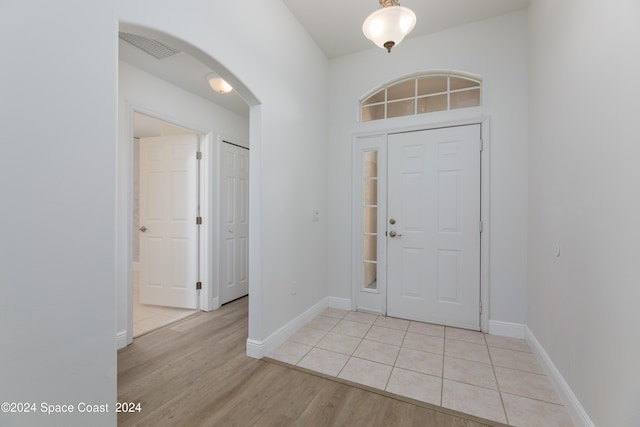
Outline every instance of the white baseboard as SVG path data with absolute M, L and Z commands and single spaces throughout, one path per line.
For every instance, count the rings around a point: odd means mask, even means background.
M 544 349 L 532 332 L 527 326 L 525 326 L 526 340 L 530 343 L 548 375 L 554 382 L 557 390 L 558 390 L 573 421 L 576 426 L 583 427 L 596 427 L 565 380 L 562 375 Z
M 268 354 L 284 342 L 307 323 L 317 316 L 329 306 L 329 299 L 327 296 L 317 303 L 262 341 L 251 339 L 247 339 L 247 356 L 260 359 Z
M 489 320 L 489 334 L 508 337 L 521 339 L 525 339 L 525 330 L 526 326 L 522 324 L 513 323 L 493 320 Z
M 127 346 L 127 334 L 126 330 L 122 331 L 121 331 L 116 334 L 116 340 L 117 348 L 118 350 Z
M 253 340 L 251 339 L 247 339 L 247 345 L 246 352 L 247 356 L 252 358 L 261 359 L 265 354 L 264 349 L 264 345 L 262 341 Z
M 329 297 L 328 298 L 328 306 L 332 308 L 340 309 L 345 310 L 351 310 L 352 308 L 351 303 L 351 299 L 347 298 Z

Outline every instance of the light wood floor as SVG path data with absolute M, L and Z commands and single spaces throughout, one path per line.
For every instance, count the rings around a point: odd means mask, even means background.
M 407 426 L 476 427 L 494 425 L 493 423 L 482 423 L 470 416 L 457 416 L 423 405 L 415 404 L 383 394 L 329 379 L 270 361 L 252 359 L 246 356 L 247 322 L 247 297 L 209 313 L 201 313 L 135 339 L 133 344 L 118 352 L 118 402 L 140 402 L 141 412 L 119 414 L 118 421 L 119 426 L 315 426 Z

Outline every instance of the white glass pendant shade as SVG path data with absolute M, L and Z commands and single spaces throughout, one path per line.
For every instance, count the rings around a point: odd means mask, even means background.
M 390 52 L 391 48 L 401 42 L 407 34 L 411 32 L 415 26 L 416 22 L 416 17 L 413 11 L 405 7 L 399 6 L 391 6 L 389 7 L 384 7 L 374 12 L 366 18 L 363 24 L 363 31 L 364 35 L 378 46 Z

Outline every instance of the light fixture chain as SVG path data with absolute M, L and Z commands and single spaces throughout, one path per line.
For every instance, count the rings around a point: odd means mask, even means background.
M 398 0 L 379 0 L 380 6 L 384 8 L 385 7 L 397 6 L 398 4 Z

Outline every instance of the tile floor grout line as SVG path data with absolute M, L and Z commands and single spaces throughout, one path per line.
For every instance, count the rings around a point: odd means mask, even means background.
M 404 332 L 403 339 L 399 347 L 398 352 L 394 360 L 389 377 L 387 380 L 387 383 L 384 390 L 386 391 L 390 380 L 396 367 L 397 360 L 403 348 L 404 348 L 403 345 L 407 335 L 407 333 L 409 326 L 407 326 L 407 331 Z M 397 368 L 400 369 L 402 368 Z
M 458 360 L 467 362 L 471 362 L 480 364 L 488 366 L 493 366 L 492 363 L 488 363 L 476 360 L 465 359 L 463 358 L 451 355 L 446 355 L 446 357 L 452 358 Z
M 506 394 L 512 396 L 513 396 L 524 399 L 534 400 L 542 403 L 554 405 L 560 407 L 564 407 L 566 406 L 561 403 L 553 402 L 546 400 L 545 400 L 538 398 L 526 396 L 522 396 L 522 395 L 511 392 L 503 391 L 501 391 L 501 394 Z
M 471 387 L 480 388 L 486 390 L 499 392 L 499 391 L 490 387 L 484 385 L 480 385 L 474 384 L 460 380 L 448 378 L 446 378 L 448 382 L 449 381 L 468 386 L 473 386 Z M 517 396 L 520 397 L 526 397 L 524 396 Z M 508 393 L 512 395 L 514 394 L 510 393 Z
M 444 381 L 445 373 L 444 375 L 445 367 L 445 358 L 446 348 L 445 350 L 446 340 L 445 338 L 446 334 L 446 328 L 443 337 L 443 343 L 442 360 L 441 385 L 440 402 L 440 406 L 443 407 L 444 386 Z
M 391 365 L 391 370 L 388 377 L 384 387 L 383 390 L 386 391 L 388 391 L 387 390 L 391 377 L 393 374 L 395 367 L 395 359 L 393 365 Z M 398 356 L 396 354 L 396 361 Z M 398 355 L 400 351 L 399 349 L 398 353 Z
M 495 366 L 493 362 L 493 358 L 492 358 L 488 343 L 486 339 L 486 334 L 484 337 L 485 343 L 491 364 L 492 369 L 495 381 L 496 381 L 496 385 L 498 388 L 498 395 L 499 395 L 505 417 L 505 419 L 508 425 L 511 425 L 509 421 L 509 417 L 506 410 L 506 406 L 502 395 L 502 391 L 500 385 L 498 381 L 497 375 L 495 370 Z
M 308 346 L 311 348 L 305 352 L 294 365 L 297 366 L 310 352 L 312 350 L 316 347 L 313 346 Z
M 356 347 L 350 355 L 345 363 L 339 371 L 335 376 L 336 378 L 340 378 L 340 373 L 342 373 L 342 372 L 349 363 L 353 357 L 353 353 L 355 353 L 355 351 L 361 343 L 363 339 L 362 337 L 360 340 L 360 341 Z M 377 317 L 376 315 L 376 319 L 373 321 L 377 320 L 378 315 Z M 370 325 L 368 330 L 367 331 L 371 328 L 371 325 Z M 342 320 L 346 320 L 344 318 L 344 316 Z M 334 327 L 337 326 L 338 322 Z

